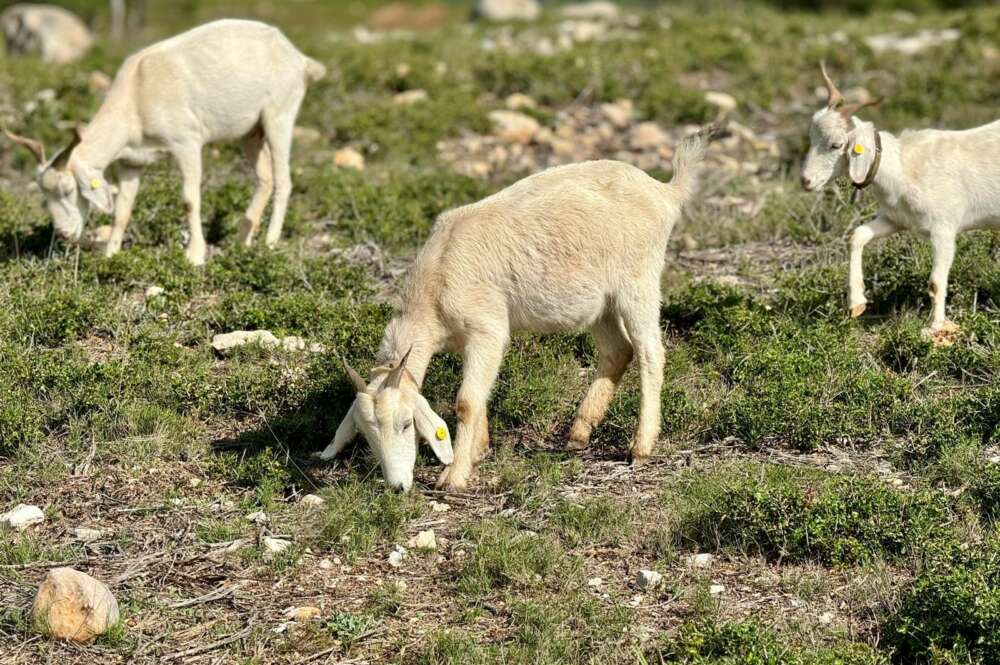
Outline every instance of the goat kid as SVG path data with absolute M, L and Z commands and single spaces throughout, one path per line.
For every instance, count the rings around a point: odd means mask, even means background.
M 104 213 L 114 213 L 114 225 L 104 253 L 110 257 L 120 249 L 138 191 L 140 168 L 154 160 L 159 152 L 168 151 L 176 160 L 183 175 L 183 197 L 190 233 L 186 257 L 195 265 L 205 264 L 206 250 L 200 213 L 203 146 L 211 142 L 241 138 L 245 154 L 255 169 L 258 182 L 241 229 L 241 243 L 251 244 L 272 191 L 275 199 L 265 242 L 272 247 L 279 240 L 291 190 L 290 161 L 293 128 L 308 83 L 324 76 L 325 67 L 300 53 L 277 28 L 255 21 L 223 20 L 210 23 L 149 47 L 128 58 L 120 68 L 102 106 L 87 126 L 77 131 L 72 143 L 47 162 L 43 143 L 5 131 L 9 139 L 29 149 L 39 162 L 38 180 L 58 235 L 78 243 L 91 206 Z M 117 200 L 103 173 L 112 162 L 121 164 Z
M 639 361 L 642 397 L 639 424 L 630 452 L 635 464 L 647 460 L 659 435 L 664 358 L 660 326 L 661 279 L 668 238 L 697 182 L 697 169 L 715 126 L 681 142 L 674 157 L 674 178 L 666 185 L 631 165 L 612 161 L 593 161 L 554 168 L 529 177 L 482 201 L 442 214 L 412 267 L 404 288 L 401 305 L 386 329 L 370 380 L 366 383 L 351 367 L 346 369 L 358 394 L 321 458 L 334 458 L 359 431 L 367 439 L 390 486 L 403 489 L 412 486 L 417 435 L 428 442 L 446 467 L 437 484 L 449 490 L 461 490 L 470 483 L 476 463 L 488 450 L 487 403 L 512 332 L 521 330 L 544 333 L 590 327 L 600 356 L 597 377 L 580 406 L 570 433 L 570 449 L 586 448 L 592 431 L 603 419 L 615 389 L 633 356 Z M 463 377 L 456 404 L 457 432 L 453 449 L 448 427 L 419 392 L 431 357 L 444 349 L 463 354 Z
M 928 237 L 934 251 L 928 290 L 934 306 L 931 323 L 924 333 L 940 344 L 950 344 L 959 328 L 945 317 L 948 277 L 955 253 L 956 236 L 964 230 L 1000 227 L 1000 121 L 964 131 L 926 130 L 906 130 L 897 138 L 854 115 L 863 108 L 879 101 L 845 106 L 842 96 L 821 63 L 821 70 L 829 94 L 826 107 L 814 113 L 809 131 L 810 147 L 801 171 L 801 184 L 806 191 L 816 191 L 835 178 L 846 174 L 858 190 L 871 186 L 880 207 L 876 219 L 855 229 L 849 241 L 849 316 L 858 318 L 866 308 L 862 262 L 863 249 L 873 239 L 885 237 L 904 230 Z

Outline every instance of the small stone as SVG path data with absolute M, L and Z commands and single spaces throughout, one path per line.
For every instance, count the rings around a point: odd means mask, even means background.
M 540 129 L 540 125 L 534 118 L 518 112 L 503 110 L 495 110 L 488 115 L 494 126 L 493 133 L 502 140 L 513 143 L 525 144 L 530 143 Z
M 662 576 L 659 572 L 650 570 L 640 570 L 636 577 L 636 585 L 643 590 L 651 590 L 656 588 L 662 581 Z
M 446 512 L 451 510 L 451 506 L 448 504 L 432 500 L 430 503 L 431 510 L 434 512 Z
M 626 127 L 632 122 L 634 110 L 634 106 L 631 100 L 624 99 L 611 103 L 605 103 L 600 106 L 600 110 L 603 116 L 615 127 L 622 128 Z
M 534 109 L 537 105 L 534 99 L 527 95 L 520 93 L 512 93 L 505 100 L 505 105 L 508 109 L 516 111 L 523 109 Z
M 669 136 L 656 122 L 644 122 L 634 126 L 629 134 L 629 144 L 633 149 L 642 150 L 656 149 L 669 143 Z
M 300 499 L 300 503 L 305 506 L 310 507 L 317 507 L 321 506 L 325 504 L 325 500 L 321 497 L 317 495 L 313 494 L 307 494 Z
M 293 139 L 298 142 L 306 144 L 315 144 L 322 140 L 322 133 L 316 128 L 300 126 L 296 126 L 293 130 Z
M 591 587 L 598 587 L 602 586 L 604 582 L 602 578 L 598 577 L 588 579 L 587 585 Z
M 835 616 L 833 612 L 827 611 L 819 616 L 819 622 L 824 625 L 828 625 L 831 624 Z
M 424 89 L 415 89 L 397 93 L 392 100 L 395 105 L 409 105 L 429 100 L 429 94 Z
M 212 340 L 212 347 L 217 351 L 221 353 L 244 345 L 256 343 L 265 346 L 273 346 L 279 343 L 277 338 L 269 330 L 256 330 L 254 331 L 235 331 L 228 333 L 215 335 Z
M 710 91 L 705 93 L 704 97 L 706 102 L 718 108 L 722 113 L 726 114 L 734 112 L 738 107 L 738 102 L 733 96 L 723 92 L 714 91 Z
M 345 147 L 336 151 L 334 155 L 334 165 L 338 168 L 349 168 L 357 170 L 364 170 L 365 166 L 365 160 L 363 155 L 352 147 Z
M 475 7 L 474 16 L 478 18 L 490 21 L 532 21 L 538 18 L 541 12 L 541 7 L 537 0 L 478 0 Z
M 153 285 L 148 287 L 145 291 L 145 297 L 148 299 L 159 297 L 165 293 L 165 289 L 162 287 Z
M 402 564 L 403 559 L 405 556 L 406 550 L 398 545 L 388 556 L 388 561 L 389 565 L 395 568 L 399 568 Z
M 108 587 L 103 583 L 84 573 L 68 568 L 51 569 L 37 591 L 32 610 L 32 615 L 36 630 L 53 638 L 87 644 L 119 622 L 119 610 L 117 602 Z
M 687 557 L 688 566 L 696 568 L 703 568 L 711 566 L 714 556 L 709 553 L 701 553 Z
M 249 521 L 259 525 L 265 524 L 269 522 L 269 518 L 264 511 L 259 510 L 251 513 L 246 516 L 246 519 Z
M 274 560 L 275 556 L 285 551 L 291 547 L 291 542 L 287 540 L 273 537 L 264 537 L 261 542 L 264 549 L 263 558 L 266 561 Z
M 12 529 L 18 531 L 23 530 L 32 525 L 44 522 L 45 518 L 44 514 L 41 509 L 34 505 L 18 504 L 15 508 L 8 512 L 0 514 L 0 528 Z
M 199 487 L 203 484 L 203 480 L 201 478 L 193 477 L 188 480 L 188 486 L 194 489 Z
M 725 591 L 725 586 L 718 584 L 712 584 L 709 588 L 709 595 L 719 595 Z
M 421 531 L 413 538 L 408 543 L 408 547 L 420 550 L 437 550 L 437 544 L 434 530 L 431 529 Z
M 322 613 L 319 607 L 308 606 L 289 608 L 285 613 L 286 617 L 292 620 L 300 622 L 307 622 L 321 617 Z
M 330 570 L 334 568 L 334 564 L 329 558 L 324 558 L 318 562 L 318 567 L 323 570 Z
M 101 539 L 104 535 L 103 531 L 97 529 L 82 527 L 78 527 L 73 530 L 74 537 L 81 542 L 93 542 Z
M 607 21 L 615 21 L 619 16 L 619 9 L 617 5 L 611 2 L 605 1 L 593 1 L 567 5 L 561 10 L 564 17 L 578 19 L 599 19 Z

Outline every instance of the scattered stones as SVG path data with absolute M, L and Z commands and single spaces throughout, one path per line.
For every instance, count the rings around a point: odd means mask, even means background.
M 720 584 L 712 584 L 709 588 L 709 595 L 719 595 L 725 591 L 725 587 Z
M 78 527 L 73 530 L 73 534 L 76 539 L 85 543 L 97 541 L 105 536 L 102 530 L 84 527 Z
M 889 33 L 869 36 L 865 38 L 866 45 L 877 54 L 892 52 L 913 56 L 934 47 L 956 41 L 961 37 L 961 32 L 957 29 L 932 30 L 928 29 L 919 31 L 912 35 L 904 35 L 900 33 Z
M 21 531 L 33 525 L 44 522 L 45 518 L 44 514 L 41 509 L 33 505 L 23 504 L 19 504 L 11 510 L 0 515 L 0 528 Z
M 652 590 L 659 586 L 662 581 L 662 576 L 659 572 L 651 570 L 640 570 L 636 577 L 636 585 L 643 590 Z
M 429 94 L 424 89 L 415 89 L 397 93 L 393 98 L 393 104 L 398 105 L 410 105 L 429 100 Z
M 349 147 L 344 147 L 336 151 L 334 155 L 334 166 L 338 168 L 348 168 L 362 171 L 365 167 L 365 158 L 360 152 L 353 148 Z
M 318 344 L 307 345 L 306 341 L 300 337 L 292 336 L 277 338 L 269 330 L 257 330 L 253 331 L 237 331 L 215 335 L 212 340 L 212 347 L 221 354 L 238 347 L 250 344 L 256 344 L 266 347 L 279 347 L 286 351 L 292 352 L 308 350 L 314 353 L 321 353 L 326 350 L 322 345 Z
M 313 494 L 307 494 L 300 499 L 300 503 L 304 506 L 311 507 L 318 507 L 324 505 L 326 501 L 321 497 L 317 495 Z
M 593 1 L 567 5 L 562 10 L 562 15 L 568 18 L 579 19 L 599 19 L 607 21 L 613 21 L 618 19 L 620 12 L 618 6 L 612 2 L 602 1 Z
M 633 149 L 644 150 L 655 149 L 668 144 L 670 139 L 666 132 L 656 122 L 644 122 L 634 126 L 629 134 L 629 144 Z
M 499 138 L 508 142 L 522 144 L 530 143 L 540 129 L 538 121 L 531 117 L 515 111 L 500 110 L 490 112 L 489 117 L 494 126 L 493 133 Z
M 37 591 L 32 610 L 33 621 L 37 630 L 54 638 L 82 643 L 88 643 L 115 625 L 119 619 L 119 610 L 117 602 L 110 590 L 105 584 L 86 574 L 70 568 L 57 568 L 50 570 Z
M 433 529 L 429 529 L 418 532 L 418 534 L 408 542 L 408 547 L 420 550 L 437 550 L 437 545 L 435 533 Z
M 508 109 L 516 111 L 523 109 L 533 109 L 537 107 L 537 104 L 534 99 L 527 95 L 520 93 L 511 93 L 505 100 L 505 105 Z
M 722 114 L 728 114 L 734 112 L 738 107 L 738 101 L 732 96 L 724 92 L 710 91 L 705 93 L 704 97 L 706 102 L 718 108 Z
M 165 293 L 165 289 L 162 287 L 153 285 L 148 287 L 145 291 L 145 298 L 150 299 L 155 298 L 161 296 Z
M 284 539 L 272 537 L 264 537 L 261 542 L 263 549 L 263 557 L 264 561 L 271 561 L 279 554 L 283 553 L 291 547 L 291 542 Z
M 698 568 L 705 568 L 711 566 L 714 559 L 713 555 L 709 553 L 701 553 L 687 557 L 687 563 L 689 567 Z
M 388 564 L 394 568 L 399 568 L 402 564 L 402 562 L 406 554 L 406 549 L 400 546 L 398 546 L 388 555 Z
M 322 612 L 320 608 L 311 606 L 304 606 L 300 607 L 290 608 L 285 611 L 285 616 L 290 619 L 299 622 L 307 622 L 318 619 L 322 616 Z
M 478 0 L 474 12 L 474 17 L 490 21 L 532 21 L 538 18 L 541 12 L 540 4 L 535 0 Z

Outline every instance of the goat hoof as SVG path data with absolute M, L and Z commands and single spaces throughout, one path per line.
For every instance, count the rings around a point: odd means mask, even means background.
M 633 467 L 640 467 L 646 465 L 651 459 L 649 455 L 647 455 L 632 453 L 630 456 L 630 465 Z
M 860 317 L 866 309 L 866 303 L 861 303 L 851 307 L 849 311 L 850 317 L 852 319 Z
M 589 440 L 571 437 L 566 446 L 566 450 L 569 451 L 577 452 L 585 450 L 589 447 Z
M 448 466 L 442 472 L 436 484 L 437 488 L 446 491 L 459 492 L 464 490 L 468 487 L 469 474 L 461 474 L 456 472 L 452 466 Z

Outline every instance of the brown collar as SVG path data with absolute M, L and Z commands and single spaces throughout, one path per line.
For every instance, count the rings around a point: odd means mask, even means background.
M 879 131 L 875 130 L 875 156 L 872 164 L 864 180 L 860 183 L 854 183 L 854 187 L 859 192 L 872 184 L 879 170 L 882 154 L 882 144 Z

